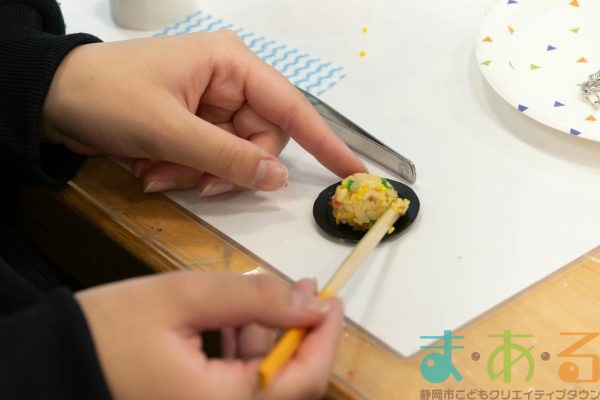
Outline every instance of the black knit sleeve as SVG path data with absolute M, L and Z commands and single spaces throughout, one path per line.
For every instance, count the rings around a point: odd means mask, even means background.
M 0 399 L 85 399 L 89 400 L 110 399 L 110 394 L 102 374 L 85 320 L 78 304 L 67 290 L 59 290 L 45 296 L 34 305 L 0 318 L 0 385 Z
M 64 22 L 58 5 L 52 0 L 0 0 L 0 183 L 7 180 L 34 180 L 47 184 L 59 184 L 71 178 L 84 159 L 60 146 L 41 142 L 39 127 L 42 107 L 55 72 L 61 62 L 72 49 L 81 44 L 99 42 L 99 38 L 86 34 L 64 34 Z

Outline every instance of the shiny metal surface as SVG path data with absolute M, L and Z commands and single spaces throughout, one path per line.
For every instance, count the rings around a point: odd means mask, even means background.
M 345 117 L 334 109 L 311 94 L 301 89 L 299 89 L 317 110 L 332 129 L 349 147 L 365 156 L 389 170 L 410 183 L 416 182 L 416 168 L 413 162 L 400 154 L 385 144 Z

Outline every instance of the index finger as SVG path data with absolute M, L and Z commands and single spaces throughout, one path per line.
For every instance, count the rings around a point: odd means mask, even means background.
M 280 127 L 284 132 L 295 140 L 324 166 L 339 176 L 344 177 L 357 172 L 366 172 L 366 168 L 362 162 L 339 137 L 338 138 L 309 102 L 286 78 L 273 68 L 261 61 L 258 57 L 254 57 L 253 67 L 249 69 L 244 88 L 247 102 L 257 114 Z
M 343 305 L 339 299 L 334 298 L 329 300 L 332 304 L 331 310 L 321 324 L 314 326 L 308 333 L 294 357 L 285 367 L 267 390 L 268 398 L 320 398 L 324 392 L 331 372 L 342 331 L 343 313 Z M 300 392 L 303 396 L 297 396 Z

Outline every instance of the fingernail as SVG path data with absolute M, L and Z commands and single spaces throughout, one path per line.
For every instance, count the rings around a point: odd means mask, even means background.
M 296 290 L 292 290 L 292 299 L 295 306 L 302 309 L 323 314 L 327 313 L 331 307 L 330 303 L 328 301 L 322 300 L 317 297 L 313 295 L 308 294 Z
M 175 181 L 171 180 L 160 180 L 156 181 L 153 181 L 147 184 L 143 191 L 146 193 L 151 193 L 156 192 L 167 191 L 175 188 L 177 186 L 176 185 Z
M 280 162 L 267 159 L 260 160 L 253 184 L 254 189 L 267 190 L 275 190 L 283 188 L 287 184 L 288 173 L 287 168 L 282 164 Z
M 300 280 L 295 283 L 294 288 L 295 290 L 299 290 L 301 289 L 299 288 L 306 287 L 306 292 L 310 292 L 314 294 L 316 293 L 317 285 L 316 279 L 314 277 L 312 278 L 304 278 Z
M 226 182 L 213 182 L 204 187 L 200 192 L 200 197 L 208 197 L 232 191 L 234 187 L 232 183 Z

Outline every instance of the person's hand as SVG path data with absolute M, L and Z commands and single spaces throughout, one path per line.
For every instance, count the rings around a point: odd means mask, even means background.
M 312 154 L 326 167 L 341 177 L 366 170 L 361 161 L 330 129 L 306 99 L 281 74 L 254 55 L 232 31 L 219 32 L 83 45 L 73 50 L 58 67 L 43 108 L 42 133 L 47 140 L 63 144 L 73 151 L 86 154 L 102 153 L 137 158 L 133 166 L 134 175 L 142 177 L 145 192 L 197 187 L 204 196 L 245 188 L 261 190 L 275 190 L 284 187 L 287 181 L 287 168 L 276 158 L 291 137 Z
M 319 300 L 314 293 L 314 283 L 309 280 L 301 281 L 290 288 L 266 276 L 241 276 L 220 273 L 176 272 L 125 281 L 77 292 L 76 296 L 88 321 L 102 368 L 110 390 L 115 399 L 179 399 L 307 399 L 320 397 L 325 390 L 342 326 L 342 308 L 339 299 Z M 257 371 L 261 358 L 273 343 L 273 328 L 308 327 L 309 331 L 297 353 L 284 368 L 268 389 L 263 391 L 258 388 Z M 226 358 L 207 358 L 201 350 L 202 346 L 201 331 L 224 329 L 229 332 L 224 339 Z

